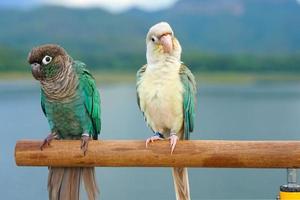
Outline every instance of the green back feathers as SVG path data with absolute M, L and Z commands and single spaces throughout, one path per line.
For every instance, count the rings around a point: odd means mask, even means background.
M 189 69 L 184 65 L 182 64 L 180 68 L 179 75 L 180 73 L 180 78 L 184 88 L 183 99 L 184 129 L 184 139 L 189 139 L 190 133 L 191 132 L 193 131 L 194 127 L 194 123 L 196 94 L 196 84 L 195 79 L 193 75 Z
M 88 113 L 91 119 L 93 126 L 93 139 L 97 139 L 99 132 L 100 134 L 101 126 L 101 122 L 100 118 L 101 114 L 100 104 L 101 104 L 100 100 L 100 96 L 96 86 L 95 80 L 91 74 L 86 68 L 84 63 L 78 61 L 74 61 L 74 66 L 78 75 L 80 88 L 82 88 L 82 93 L 84 100 L 86 110 Z

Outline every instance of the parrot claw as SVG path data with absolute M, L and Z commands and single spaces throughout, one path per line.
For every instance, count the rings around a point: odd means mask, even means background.
M 83 134 L 81 138 L 81 149 L 83 152 L 84 156 L 85 156 L 88 149 L 88 145 L 90 138 L 88 134 Z
M 174 133 L 173 134 L 171 133 L 169 138 L 168 139 L 170 140 L 171 154 L 171 156 L 176 146 L 178 140 L 179 140 L 178 136 Z
M 161 133 L 157 132 L 155 134 L 146 140 L 146 148 L 148 148 L 148 144 L 151 142 L 153 142 L 157 140 L 163 140 L 163 135 Z
M 43 149 L 46 147 L 44 146 L 49 146 L 51 141 L 54 139 L 58 138 L 57 137 L 56 133 L 50 133 L 43 141 L 43 142 L 40 146 L 40 150 L 43 151 Z

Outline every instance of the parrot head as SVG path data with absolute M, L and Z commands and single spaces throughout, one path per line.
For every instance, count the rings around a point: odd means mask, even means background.
M 166 57 L 170 57 L 170 56 L 180 60 L 181 54 L 181 47 L 179 41 L 175 38 L 174 33 L 170 25 L 166 22 L 160 22 L 151 27 L 148 32 L 146 39 L 147 51 L 147 61 L 151 63 L 151 62 L 155 62 L 160 60 Z
M 31 66 L 31 69 L 33 77 L 37 80 L 41 81 L 53 78 L 54 77 L 64 68 L 66 64 L 69 59 L 69 57 L 65 50 L 61 47 L 57 45 L 51 44 L 47 44 L 45 45 L 39 46 L 32 49 L 28 56 L 28 61 Z

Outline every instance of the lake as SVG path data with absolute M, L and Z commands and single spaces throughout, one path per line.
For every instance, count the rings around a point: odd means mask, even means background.
M 229 84 L 203 84 L 199 86 L 197 114 L 195 131 L 192 135 L 192 139 L 215 140 L 219 139 L 226 140 L 300 140 L 300 82 L 278 83 L 259 82 L 245 85 Z M 1 128 L 0 155 L 0 186 L 1 199 L 21 200 L 28 199 L 35 200 L 47 199 L 47 167 L 16 167 L 14 160 L 14 145 L 18 139 L 43 139 L 49 132 L 47 121 L 43 115 L 40 106 L 39 89 L 37 83 L 28 81 L 0 82 L 0 116 Z M 193 200 L 208 199 L 275 199 L 281 185 L 286 183 L 286 169 L 218 169 L 194 168 L 189 170 L 191 194 Z M 97 178 L 101 192 L 100 198 L 104 200 L 168 200 L 175 199 L 171 170 L 167 168 L 97 168 Z M 145 139 L 152 134 L 145 124 L 136 102 L 135 86 L 131 84 L 112 84 L 99 86 L 102 98 L 102 120 L 103 127 L 100 138 L 105 139 Z

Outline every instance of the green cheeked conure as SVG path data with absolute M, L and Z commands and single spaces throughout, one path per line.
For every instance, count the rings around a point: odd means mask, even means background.
M 90 139 L 97 139 L 101 128 L 100 111 L 100 96 L 93 77 L 82 62 L 73 60 L 62 47 L 52 44 L 48 44 L 33 48 L 29 54 L 28 61 L 31 67 L 33 77 L 40 82 L 41 90 L 41 104 L 43 112 L 48 120 L 51 132 L 46 138 L 41 146 L 41 151 L 54 139 L 81 140 L 81 148 L 84 154 L 88 151 L 88 143 Z M 97 186 L 95 176 L 95 171 L 93 167 L 75 168 L 49 167 L 48 184 L 49 200 L 79 200 L 79 195 L 81 179 L 83 178 L 88 196 L 90 200 L 95 200 L 99 192 Z

